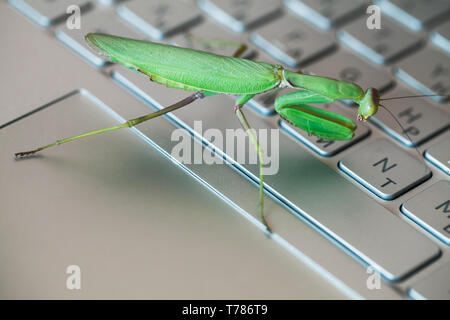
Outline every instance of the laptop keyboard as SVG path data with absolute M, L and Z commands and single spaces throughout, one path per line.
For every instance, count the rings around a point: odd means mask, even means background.
M 99 32 L 169 43 L 229 55 L 235 51 L 233 47 L 200 43 L 194 39 L 215 39 L 247 43 L 249 48 L 243 57 L 280 64 L 314 74 L 328 76 L 358 83 L 364 88 L 378 87 L 385 97 L 425 94 L 450 95 L 450 23 L 450 3 L 446 1 L 429 1 L 426 6 L 409 4 L 421 1 L 378 1 L 383 13 L 381 30 L 369 30 L 366 26 L 366 1 L 335 0 L 331 1 L 288 0 L 284 1 L 252 1 L 248 0 L 152 1 L 137 0 L 121 1 L 82 1 L 10 0 L 9 3 L 40 26 L 54 28 L 56 38 L 97 68 L 111 67 L 109 63 L 88 49 L 82 36 L 89 32 Z M 281 202 L 313 223 L 366 263 L 374 266 L 389 280 L 400 281 L 442 254 L 438 246 L 392 214 L 389 201 L 404 195 L 434 176 L 440 177 L 438 181 L 411 199 L 407 198 L 394 213 L 407 216 L 439 243 L 449 245 L 450 226 L 449 215 L 450 138 L 438 139 L 450 126 L 449 106 L 445 98 L 437 97 L 387 101 L 387 105 L 405 129 L 407 136 L 383 109 L 368 123 L 359 125 L 354 139 L 347 141 L 330 141 L 311 136 L 278 119 L 272 106 L 275 97 L 290 90 L 283 89 L 257 96 L 247 104 L 256 112 L 248 114 L 249 122 L 256 128 L 280 128 L 280 174 L 267 177 L 267 190 Z M 221 96 L 200 101 L 194 111 L 181 110 L 169 118 L 214 148 L 213 143 L 201 137 L 202 131 L 195 127 L 195 120 L 203 120 L 203 129 L 216 128 L 222 131 L 239 126 L 232 113 L 233 99 Z M 186 96 L 186 92 L 167 88 L 150 82 L 143 75 L 113 65 L 108 71 L 113 79 L 125 89 L 154 107 L 160 108 Z M 79 5 L 83 10 L 81 30 L 69 30 L 63 23 L 69 3 Z M 356 113 L 353 102 L 343 101 L 323 106 L 353 118 Z M 238 164 L 232 156 L 223 154 L 231 163 L 257 182 L 257 166 Z M 410 291 L 410 297 L 417 298 L 428 289 L 425 279 Z M 322 178 L 330 185 L 326 188 L 309 172 L 324 172 L 326 166 L 333 167 Z M 419 160 L 413 147 L 435 140 Z M 329 202 L 320 200 L 328 197 L 331 191 L 336 202 L 331 214 Z M 381 132 L 384 136 L 365 145 L 373 131 Z M 449 278 L 448 267 L 441 268 L 439 278 Z M 301 180 L 309 182 L 307 186 L 294 185 Z M 401 264 L 396 257 L 401 254 L 403 258 Z

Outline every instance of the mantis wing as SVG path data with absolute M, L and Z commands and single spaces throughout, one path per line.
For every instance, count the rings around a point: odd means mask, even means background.
M 281 81 L 278 72 L 279 66 L 242 59 L 217 55 L 210 53 L 168 45 L 125 38 L 96 33 L 86 35 L 86 41 L 98 53 L 107 57 L 113 62 L 117 62 L 129 68 L 137 70 L 149 76 L 151 80 L 176 88 L 187 90 L 203 90 L 215 92 L 235 94 L 252 94 L 269 90 L 277 86 Z

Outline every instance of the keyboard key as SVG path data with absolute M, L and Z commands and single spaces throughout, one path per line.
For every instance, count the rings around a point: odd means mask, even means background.
M 285 0 L 285 6 L 297 15 L 322 29 L 329 29 L 340 25 L 356 15 L 364 14 L 367 5 L 366 1 L 360 0 L 327 0 L 323 1 L 311 0 Z
M 393 81 L 389 75 L 378 68 L 356 56 L 343 50 L 338 50 L 338 51 L 314 64 L 308 66 L 308 70 L 317 75 L 324 76 L 356 83 L 365 90 L 370 87 L 376 88 L 382 92 L 393 85 Z
M 355 131 L 355 136 L 350 140 L 335 141 L 323 139 L 316 136 L 310 135 L 306 132 L 295 127 L 289 124 L 285 121 L 281 119 L 280 126 L 283 131 L 295 138 L 320 155 L 325 157 L 329 157 L 333 156 L 354 144 L 360 141 L 369 135 L 370 131 L 366 125 L 358 123 L 358 127 Z M 351 117 L 347 111 L 346 115 L 341 108 L 335 104 L 331 103 L 320 106 L 324 109 Z
M 55 32 L 56 37 L 66 45 L 91 63 L 97 67 L 103 67 L 107 62 L 105 58 L 98 55 L 91 49 L 87 45 L 84 36 L 90 32 L 97 32 L 110 34 L 137 39 L 143 39 L 143 36 L 137 34 L 110 12 L 101 10 L 96 10 L 82 15 L 82 29 L 73 29 L 71 30 L 65 27 L 58 28 Z
M 445 51 L 450 54 L 450 20 L 449 20 L 434 30 L 431 34 L 430 39 L 434 45 Z
M 239 33 L 246 31 L 252 28 L 277 16 L 281 13 L 281 2 L 277 0 L 260 0 L 256 1 L 250 0 L 199 0 L 198 3 L 200 8 L 208 15 L 233 31 Z
M 276 144 L 279 149 L 279 170 L 277 174 L 265 176 L 266 187 L 274 196 L 290 206 L 297 214 L 301 215 L 336 241 L 347 248 L 360 259 L 371 265 L 389 280 L 403 279 L 428 262 L 435 259 L 440 253 L 438 247 L 429 239 L 396 217 L 333 170 L 315 158 L 311 153 L 287 136 L 281 133 Z M 196 102 L 195 106 L 179 109 L 169 116 L 196 135 L 211 128 L 222 131 L 241 128 L 233 111 L 233 100 L 226 96 L 220 95 Z M 186 92 L 166 88 L 148 81 L 148 79 L 128 69 L 120 68 L 113 77 L 133 93 L 159 107 L 168 105 L 186 96 Z M 268 128 L 266 118 L 260 117 L 248 109 L 244 109 L 249 122 L 255 129 Z M 251 164 L 242 165 L 233 160 L 236 166 L 254 179 L 258 176 L 258 166 Z M 194 126 L 194 121 L 202 120 L 201 125 Z M 269 138 L 266 154 L 271 148 Z M 405 248 L 415 248 L 415 250 L 405 250 Z
M 238 48 L 240 44 L 246 44 L 247 38 L 236 34 L 214 23 L 206 21 L 189 29 L 189 31 L 170 38 L 168 41 L 180 46 L 227 56 L 232 56 Z M 253 58 L 256 54 L 256 50 L 249 48 L 239 57 L 244 58 Z
M 154 1 L 140 0 L 135 0 L 124 3 L 117 8 L 117 12 L 121 18 L 140 31 L 155 40 L 161 40 L 176 33 L 184 31 L 189 27 L 201 21 L 201 16 L 196 7 L 180 0 L 172 1 L 158 0 Z
M 47 27 L 65 20 L 68 15 L 66 12 L 68 7 L 72 5 L 78 6 L 83 12 L 90 8 L 90 1 L 86 0 L 61 0 L 57 1 L 51 0 L 9 0 L 9 3 L 34 22 L 43 27 Z
M 380 0 L 376 2 L 380 7 L 383 13 L 400 22 L 407 27 L 414 31 L 420 31 L 441 21 L 450 11 L 450 4 L 448 0 L 429 0 L 425 1 L 403 0 Z
M 278 19 L 273 22 L 261 27 L 255 32 L 251 34 L 250 39 L 255 45 L 282 63 L 293 68 L 306 64 L 322 56 L 335 48 L 335 44 L 332 38 L 326 33 L 311 28 L 310 26 L 296 18 L 286 14 L 283 18 Z
M 397 65 L 394 71 L 397 77 L 412 87 L 424 94 L 431 95 L 443 95 L 447 97 L 430 97 L 434 100 L 440 102 L 448 101 L 450 93 L 450 59 L 445 53 L 430 47 L 429 47 L 407 58 Z
M 447 137 L 446 139 L 439 142 L 430 147 L 425 153 L 425 158 L 447 174 L 450 175 L 450 137 Z
M 387 64 L 397 59 L 403 55 L 410 52 L 420 45 L 421 41 L 417 36 L 391 21 L 386 18 L 382 19 L 382 28 L 378 30 L 371 30 L 367 28 L 366 23 L 367 17 L 363 16 L 347 25 L 338 33 L 338 37 L 341 42 L 365 58 L 377 64 Z
M 411 298 L 419 300 L 429 299 L 432 300 L 450 300 L 450 262 L 447 262 L 446 264 L 431 274 L 413 285 L 409 290 L 409 294 Z
M 392 143 L 384 139 L 378 139 L 346 156 L 339 164 L 340 169 L 382 199 L 387 200 L 393 200 L 417 185 L 431 177 L 431 170 L 421 162 L 414 158 Z
M 394 100 L 380 101 L 384 106 L 390 110 L 402 126 L 404 130 L 400 127 L 391 114 L 381 107 L 378 111 L 370 120 L 379 127 L 394 138 L 406 146 L 411 147 L 417 146 L 445 130 L 450 126 L 450 117 L 449 113 L 442 111 L 440 106 L 435 105 L 426 98 L 409 98 Z M 414 95 L 415 93 L 405 89 L 398 87 L 381 98 L 397 97 Z
M 403 213 L 423 228 L 448 245 L 450 245 L 450 181 L 443 181 L 443 180 L 434 184 L 403 204 L 401 208 Z

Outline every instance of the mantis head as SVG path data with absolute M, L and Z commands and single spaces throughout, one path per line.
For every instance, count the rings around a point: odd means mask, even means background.
M 374 88 L 368 88 L 364 94 L 361 99 L 355 100 L 355 101 L 359 106 L 357 119 L 360 121 L 365 121 L 376 113 L 378 110 L 380 102 L 380 95 L 378 90 Z

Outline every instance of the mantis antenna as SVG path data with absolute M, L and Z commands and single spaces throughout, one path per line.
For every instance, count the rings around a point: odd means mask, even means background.
M 404 128 L 400 122 L 395 116 L 388 108 L 381 104 L 378 105 L 384 109 L 384 110 L 388 112 L 395 121 L 398 124 L 402 131 L 407 137 L 413 145 L 418 154 L 420 159 L 422 159 L 422 155 L 420 152 L 420 151 L 416 145 L 414 145 L 414 143 L 412 139 L 410 137 L 408 133 Z M 385 100 L 384 98 L 383 100 Z
M 426 97 L 434 97 L 436 96 L 443 97 L 447 98 L 450 97 L 450 96 L 446 95 L 430 94 L 432 95 L 414 95 L 406 96 L 394 97 L 390 98 L 380 99 L 380 101 L 394 100 L 399 99 L 409 98 Z

